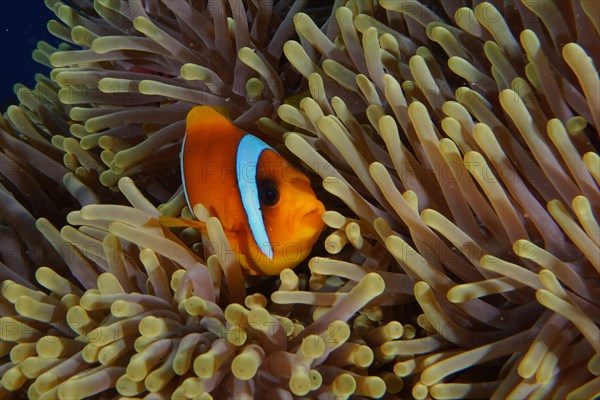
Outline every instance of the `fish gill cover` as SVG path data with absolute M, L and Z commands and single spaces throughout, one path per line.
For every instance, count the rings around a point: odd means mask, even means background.
M 598 1 L 495 1 L 338 0 L 324 7 L 307 1 L 45 0 L 56 16 L 47 28 L 64 42 L 56 48 L 41 42 L 33 58 L 53 68 L 49 77 L 38 75 L 35 88 L 17 87 L 18 106 L 10 106 L 0 118 L 1 282 L 0 313 L 1 398 L 63 399 L 86 398 L 381 398 L 594 398 L 600 386 L 600 261 L 598 128 L 600 123 L 599 42 L 600 16 Z M 327 209 L 323 217 L 328 228 L 307 262 L 274 278 L 244 277 L 218 220 L 200 207 L 195 214 L 208 225 L 206 236 L 196 229 L 167 229 L 159 224 L 159 216 L 190 218 L 179 179 L 179 156 L 187 112 L 198 103 L 226 109 L 235 124 L 260 135 L 291 161 L 312 172 L 317 194 Z

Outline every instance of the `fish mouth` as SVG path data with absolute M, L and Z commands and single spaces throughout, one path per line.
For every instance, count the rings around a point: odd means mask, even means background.
M 325 207 L 320 201 L 316 201 L 309 205 L 308 205 L 301 209 L 298 215 L 302 215 L 299 226 L 300 227 L 305 229 L 313 227 L 315 231 L 319 232 L 323 229 L 324 223 L 322 220 L 322 215 L 325 211 Z

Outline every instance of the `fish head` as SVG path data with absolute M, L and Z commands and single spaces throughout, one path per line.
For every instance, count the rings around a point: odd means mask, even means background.
M 258 254 L 254 261 L 263 274 L 270 275 L 275 275 L 285 268 L 293 268 L 305 259 L 318 239 L 324 227 L 322 215 L 325 210 L 324 206 L 317 198 L 306 175 L 292 165 L 273 150 L 265 150 L 261 155 L 257 166 L 256 181 L 262 217 L 273 254 L 271 258 L 267 257 L 263 254 Z

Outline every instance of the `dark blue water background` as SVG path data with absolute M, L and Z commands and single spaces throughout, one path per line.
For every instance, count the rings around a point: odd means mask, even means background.
M 50 70 L 32 60 L 31 53 L 36 48 L 38 40 L 44 40 L 56 47 L 60 41 L 48 32 L 46 26 L 49 20 L 55 18 L 54 14 L 46 7 L 43 0 L 0 0 L 0 111 L 4 112 L 9 104 L 17 104 L 17 99 L 13 92 L 14 83 L 21 83 L 31 88 L 35 85 L 34 74 L 39 73 L 48 74 Z
M 55 47 L 61 42 L 47 31 L 47 22 L 51 19 L 56 19 L 55 14 L 46 7 L 43 0 L 0 0 L 0 112 L 4 112 L 9 105 L 19 103 L 13 92 L 14 83 L 21 83 L 32 89 L 35 84 L 34 75 L 38 73 L 49 74 L 50 69 L 33 61 L 31 54 L 36 47 L 38 41 L 43 40 Z M 325 17 L 329 14 L 329 9 L 335 0 L 309 0 L 307 8 L 314 11 L 318 9 L 325 10 Z M 320 24 L 325 21 L 317 19 Z

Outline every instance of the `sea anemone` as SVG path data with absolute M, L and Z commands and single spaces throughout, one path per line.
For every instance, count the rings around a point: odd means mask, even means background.
M 26 393 L 32 398 L 134 397 L 139 398 L 309 398 L 401 396 L 419 398 L 592 398 L 600 394 L 600 234 L 599 79 L 596 67 L 600 61 L 598 7 L 595 1 L 550 2 L 413 0 L 339 1 L 324 10 L 300 1 L 150 1 L 72 0 L 68 3 L 46 0 L 59 19 L 48 24 L 50 31 L 67 43 L 55 49 L 42 42 L 33 57 L 54 68 L 49 79 L 38 75 L 36 89 L 16 88 L 21 105 L 10 107 L 0 120 L 2 221 L 0 321 L 1 397 Z M 289 158 L 313 172 L 318 193 L 328 210 L 323 217 L 328 229 L 307 263 L 273 278 L 244 277 L 219 224 L 201 205 L 187 209 L 178 176 L 178 159 L 186 112 L 196 103 L 225 108 L 236 124 L 260 134 Z M 206 235 L 192 228 L 168 230 L 159 224 L 160 215 L 202 219 L 209 227 Z

